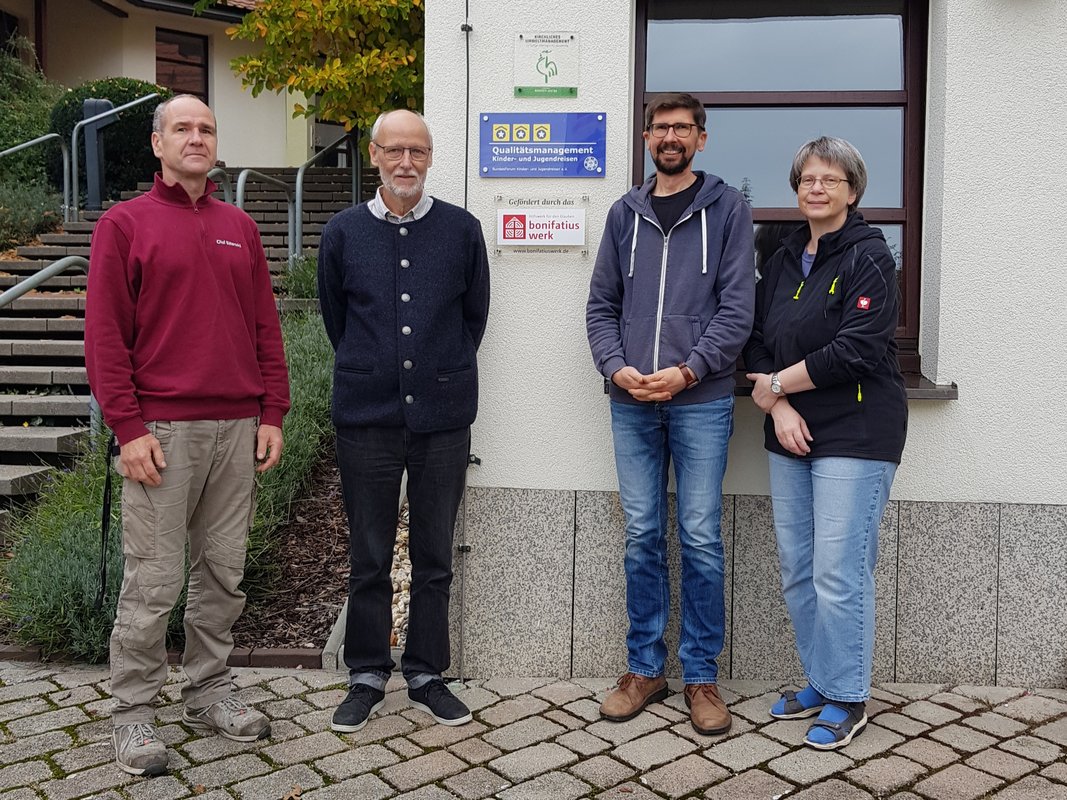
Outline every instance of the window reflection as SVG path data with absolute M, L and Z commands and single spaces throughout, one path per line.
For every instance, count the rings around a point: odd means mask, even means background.
M 646 91 L 758 91 L 899 90 L 903 88 L 903 27 L 900 15 L 866 15 L 862 16 L 776 17 L 749 19 L 652 19 L 648 21 Z
M 903 162 L 903 111 L 899 108 L 760 108 L 712 109 L 708 110 L 708 139 L 705 151 L 696 153 L 694 168 L 713 173 L 744 192 L 753 206 L 759 208 L 794 207 L 797 200 L 787 180 L 793 156 L 804 142 L 822 135 L 842 137 L 852 143 L 863 155 L 868 171 L 868 186 L 860 206 L 890 208 L 902 208 Z M 646 148 L 645 155 L 645 175 L 652 175 L 654 167 Z

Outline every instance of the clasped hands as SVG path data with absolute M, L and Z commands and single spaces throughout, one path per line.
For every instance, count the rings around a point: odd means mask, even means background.
M 686 379 L 679 367 L 669 367 L 645 376 L 632 366 L 626 366 L 616 371 L 611 377 L 612 382 L 629 393 L 634 399 L 644 402 L 667 402 L 686 388 Z

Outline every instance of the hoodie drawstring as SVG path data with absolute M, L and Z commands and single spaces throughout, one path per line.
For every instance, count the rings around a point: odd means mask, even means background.
M 637 244 L 638 232 L 640 217 L 638 212 L 634 210 L 634 230 L 632 238 L 630 260 L 628 277 L 632 278 L 634 274 L 635 259 L 635 255 Z
M 701 222 L 702 244 L 702 270 L 701 274 L 707 274 L 707 238 L 706 215 L 706 207 L 701 209 Z

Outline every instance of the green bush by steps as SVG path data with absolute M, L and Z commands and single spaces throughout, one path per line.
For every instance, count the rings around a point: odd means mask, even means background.
M 283 280 L 283 286 L 286 296 L 295 299 L 318 299 L 317 268 L 317 255 L 311 251 L 307 251 L 288 265 Z
M 7 182 L 0 180 L 0 250 L 27 244 L 40 234 L 55 230 L 61 222 L 61 197 L 40 183 L 26 182 Z
M 31 44 L 24 37 L 10 40 L 6 48 L 0 48 L 0 140 L 0 151 L 26 142 L 48 133 L 51 109 L 63 92 L 63 88 L 43 77 L 31 64 L 36 61 Z M 60 148 L 58 141 L 50 141 L 0 159 L 0 182 L 17 183 L 26 181 L 40 183 L 44 181 L 44 167 L 46 155 L 53 152 L 58 159 Z
M 108 644 L 122 572 L 119 478 L 116 484 L 112 512 L 112 533 L 108 554 L 108 590 L 102 610 L 94 609 L 100 553 L 100 513 L 105 472 L 102 440 L 96 452 L 86 452 L 73 470 L 62 473 L 42 493 L 42 499 L 10 527 L 15 539 L 14 554 L 1 575 L 6 594 L 0 598 L 0 618 L 21 643 L 40 647 L 45 655 L 95 663 L 107 660 Z M 250 536 L 243 588 L 252 604 L 270 593 L 280 571 L 276 559 L 280 528 L 288 521 L 291 502 L 306 489 L 313 466 L 321 456 L 330 427 L 329 409 L 332 380 L 332 351 L 318 314 L 291 314 L 282 319 L 292 396 L 292 408 L 285 420 L 283 458 L 278 466 L 258 478 L 257 512 Z M 179 649 L 183 643 L 184 593 L 170 620 L 167 646 Z
M 153 92 L 160 94 L 158 99 L 150 100 L 121 113 L 118 121 L 103 128 L 105 163 L 105 183 L 102 193 L 103 199 L 117 199 L 122 191 L 133 190 L 139 182 L 150 181 L 159 167 L 159 161 L 153 154 L 151 146 L 152 118 L 156 105 L 174 95 L 173 91 L 149 82 L 123 77 L 115 77 L 90 81 L 67 91 L 51 110 L 51 130 L 63 136 L 69 142 L 75 125 L 83 119 L 83 101 L 90 98 L 109 99 L 116 108 Z M 49 160 L 49 175 L 53 185 L 62 186 L 62 164 L 60 153 L 51 153 Z M 85 157 L 79 159 L 79 187 L 85 188 Z M 80 151 L 84 153 L 84 133 L 79 138 Z

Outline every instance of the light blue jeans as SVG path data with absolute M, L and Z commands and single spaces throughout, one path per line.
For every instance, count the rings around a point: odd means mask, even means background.
M 878 529 L 896 470 L 895 463 L 856 458 L 834 457 L 799 459 L 770 453 L 770 483 L 784 597 L 793 623 L 800 660 L 811 685 L 826 698 L 843 702 L 866 701 L 870 691 L 875 625 L 874 573 L 878 549 Z
M 667 554 L 667 491 L 669 466 L 673 460 L 676 481 L 679 537 L 681 548 L 681 632 L 679 654 L 685 684 L 716 683 L 717 658 L 723 648 L 725 621 L 724 598 L 724 555 L 720 526 L 722 501 L 721 486 L 726 467 L 728 442 L 733 430 L 733 396 L 711 402 L 689 405 L 612 403 L 612 429 L 621 500 L 626 519 L 625 566 L 627 607 L 630 625 L 627 640 L 629 672 L 653 678 L 664 673 L 666 657 L 664 635 L 671 606 Z

